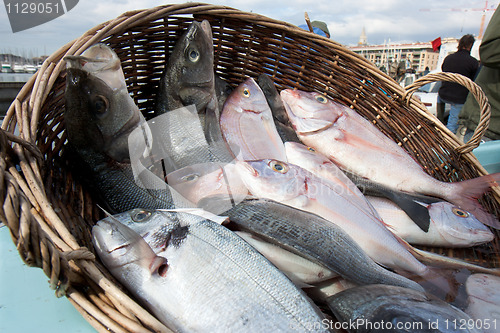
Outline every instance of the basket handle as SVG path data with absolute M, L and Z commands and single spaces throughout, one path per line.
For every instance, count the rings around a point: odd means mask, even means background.
M 477 101 L 480 107 L 480 119 L 472 137 L 467 143 L 456 148 L 456 151 L 461 154 L 467 153 L 479 146 L 482 137 L 489 126 L 491 113 L 490 105 L 486 96 L 483 91 L 478 85 L 468 78 L 460 74 L 444 72 L 439 72 L 437 73 L 428 74 L 418 79 L 406 88 L 406 92 L 403 98 L 404 100 L 408 99 L 409 100 L 415 91 L 420 87 L 426 84 L 439 81 L 455 82 L 467 88 Z

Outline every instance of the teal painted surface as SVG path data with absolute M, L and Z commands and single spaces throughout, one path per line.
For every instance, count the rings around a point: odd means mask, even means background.
M 37 332 L 42 333 L 46 332 L 55 333 L 95 333 L 96 331 L 79 313 L 65 297 L 57 298 L 54 291 L 50 289 L 47 276 L 43 273 L 42 269 L 30 267 L 24 264 L 10 236 L 8 228 L 2 225 L 0 231 L 0 332 L 25 333 Z
M 493 141 L 489 141 L 481 143 L 477 148 L 473 150 L 474 155 L 476 156 L 482 166 L 490 173 L 500 172 L 500 140 L 495 140 Z

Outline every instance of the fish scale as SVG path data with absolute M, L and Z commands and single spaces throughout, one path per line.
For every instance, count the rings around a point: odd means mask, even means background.
M 382 283 L 403 286 L 419 290 L 423 290 L 418 284 L 404 277 L 389 271 L 376 264 L 344 231 L 320 217 L 270 200 L 245 200 L 223 214 L 229 217 L 230 221 L 243 230 L 256 234 L 263 239 L 280 246 L 291 252 L 324 266 L 346 278 L 360 284 Z M 204 198 L 199 205 L 210 211 L 210 205 L 218 206 L 217 198 Z
M 159 211 L 152 211 L 150 216 L 137 223 L 133 222 L 135 210 L 106 218 L 98 223 L 93 232 L 97 250 L 105 264 L 111 262 L 115 264 L 110 270 L 129 290 L 144 301 L 159 320 L 178 332 L 254 332 L 258 331 L 289 332 L 327 332 L 320 324 L 324 317 L 317 307 L 279 271 L 255 250 L 234 233 L 214 222 L 198 218 L 180 218 L 178 222 L 170 220 L 169 215 Z M 155 256 L 150 247 L 138 234 L 128 227 L 160 231 L 166 225 L 170 226 L 170 234 L 164 234 L 164 239 L 169 239 L 166 248 L 161 247 L 159 255 L 167 259 L 168 267 L 165 274 L 149 273 L 149 264 L 141 268 L 135 263 L 126 263 L 121 266 L 116 266 L 116 258 L 109 258 L 114 254 L 105 246 L 108 241 L 112 248 L 112 241 L 104 230 L 108 224 L 119 230 L 126 228 L 139 237 L 133 244 L 141 258 Z M 123 254 L 117 253 L 123 263 L 128 260 Z M 118 241 L 116 247 L 123 246 Z M 113 237 L 119 238 L 116 232 Z

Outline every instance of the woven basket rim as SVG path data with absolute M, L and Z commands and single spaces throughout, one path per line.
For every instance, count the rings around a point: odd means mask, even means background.
M 18 237 L 13 237 L 20 251 L 32 251 L 30 242 L 33 238 L 46 251 L 29 263 L 42 267 L 51 280 L 51 286 L 67 296 L 87 320 L 100 331 L 106 331 L 105 325 L 115 331 L 125 331 L 115 322 L 124 322 L 127 327 L 139 331 L 152 331 L 165 332 L 169 330 L 123 292 L 98 270 L 92 254 L 77 241 L 66 227 L 47 197 L 41 175 L 40 151 L 36 145 L 42 108 L 65 65 L 63 58 L 67 55 L 78 55 L 90 46 L 110 36 L 164 17 L 201 14 L 222 16 L 232 15 L 239 20 L 276 29 L 280 29 L 293 36 L 301 36 L 332 49 L 339 54 L 346 55 L 376 78 L 385 83 L 396 94 L 423 117 L 434 123 L 443 136 L 468 162 L 475 166 L 480 174 L 487 174 L 471 152 L 489 120 L 489 113 L 485 111 L 485 119 L 475 135 L 475 140 L 465 146 L 433 116 L 429 114 L 424 105 L 412 95 L 415 89 L 431 80 L 448 79 L 458 81 L 470 90 L 476 91 L 475 84 L 461 79 L 455 75 L 431 75 L 418 80 L 406 91 L 388 76 L 377 69 L 371 62 L 334 41 L 299 28 L 289 23 L 269 18 L 259 14 L 244 12 L 230 7 L 200 3 L 183 3 L 181 4 L 163 5 L 147 9 L 130 11 L 90 29 L 78 38 L 64 45 L 46 59 L 41 68 L 23 87 L 10 107 L 2 125 L 0 140 L 6 142 L 2 147 L 0 158 L 0 176 L 4 175 L 5 189 L 0 197 L 6 202 L 0 211 L 2 219 L 10 221 L 7 225 L 11 228 L 15 219 L 18 227 L 10 231 Z M 66 285 L 58 278 L 62 275 L 75 273 L 91 276 L 90 280 L 107 293 L 108 301 L 101 301 L 101 308 L 90 302 L 78 291 Z M 486 99 L 482 99 L 480 88 L 476 95 L 481 105 L 489 105 Z M 12 164 L 20 159 L 21 172 Z M 140 328 L 141 323 L 149 329 Z M 19 135 L 13 134 L 17 128 Z

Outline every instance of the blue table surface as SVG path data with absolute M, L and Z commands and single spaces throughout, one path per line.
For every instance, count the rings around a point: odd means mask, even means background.
M 80 314 L 73 306 L 66 297 L 57 298 L 54 291 L 49 287 L 48 278 L 40 268 L 27 267 L 22 260 L 11 238 L 8 228 L 0 225 L 0 251 L 1 255 L 0 264 L 0 332 L 17 333 L 30 333 L 34 332 L 41 333 L 47 332 L 54 333 L 84 333 L 96 331 Z

